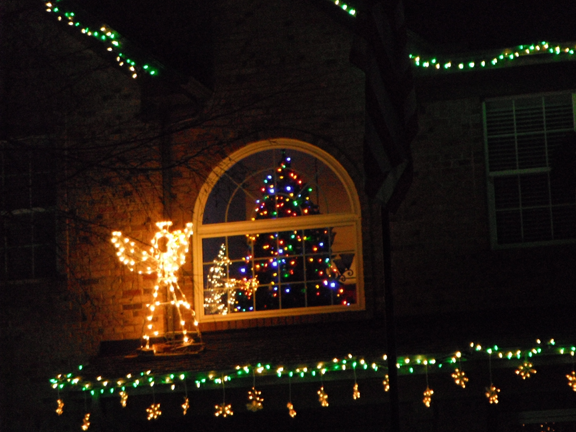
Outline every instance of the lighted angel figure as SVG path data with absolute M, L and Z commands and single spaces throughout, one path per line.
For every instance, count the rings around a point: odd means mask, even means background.
M 192 223 L 186 224 L 185 229 L 171 232 L 167 229 L 173 224 L 169 221 L 155 223 L 158 229 L 151 241 L 151 247 L 147 249 L 139 247 L 134 242 L 117 231 L 112 233 L 112 242 L 116 248 L 119 260 L 131 270 L 141 274 L 156 274 L 157 280 L 153 294 L 153 302 L 147 305 L 149 311 L 146 321 L 143 338 L 146 342 L 146 349 L 150 349 L 149 343 L 151 336 L 158 336 L 159 332 L 155 328 L 153 319 L 155 311 L 158 307 L 174 306 L 177 311 L 183 343 L 186 344 L 190 342 L 186 320 L 183 315 L 183 309 L 190 311 L 196 335 L 200 337 L 198 323 L 195 318 L 195 313 L 178 284 L 178 278 L 176 273 L 185 262 L 189 246 L 189 239 L 192 234 Z M 159 296 L 160 287 L 166 289 L 166 301 L 160 301 Z

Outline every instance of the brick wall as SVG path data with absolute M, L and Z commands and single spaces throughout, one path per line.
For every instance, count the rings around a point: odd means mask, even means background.
M 499 75 L 481 74 L 422 79 L 418 83 L 420 131 L 412 146 L 415 170 L 414 181 L 406 199 L 392 221 L 393 273 L 397 311 L 400 316 L 423 316 L 493 312 L 491 316 L 502 316 L 516 309 L 525 308 L 551 310 L 575 299 L 570 287 L 574 280 L 574 247 L 569 245 L 560 247 L 538 247 L 497 250 L 490 249 L 483 136 L 482 98 L 543 91 L 558 90 L 553 82 L 547 88 L 540 82 L 530 87 L 526 81 L 526 71 L 505 70 Z M 550 76 L 561 73 L 549 67 Z

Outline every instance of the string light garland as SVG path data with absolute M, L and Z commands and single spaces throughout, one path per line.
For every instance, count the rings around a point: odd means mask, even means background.
M 44 2 L 46 12 L 56 16 L 57 20 L 77 29 L 82 34 L 95 39 L 103 45 L 107 51 L 114 55 L 117 65 L 125 70 L 132 78 L 136 79 L 140 75 L 145 74 L 149 76 L 157 76 L 161 66 L 155 61 L 151 59 L 138 62 L 134 60 L 135 52 L 128 54 L 126 50 L 131 51 L 128 42 L 117 32 L 105 24 L 96 25 L 91 27 L 81 23 L 77 16 L 77 13 L 68 8 L 61 0 L 50 0 Z
M 483 69 L 490 69 L 514 65 L 518 64 L 518 60 L 528 57 L 538 56 L 552 60 L 562 59 L 565 60 L 571 60 L 575 59 L 574 54 L 576 50 L 576 44 L 572 43 L 551 43 L 544 41 L 533 44 L 521 45 L 510 48 L 506 48 L 488 53 L 447 56 L 443 57 L 437 56 L 429 56 L 427 57 L 415 54 L 409 54 L 410 62 L 415 68 L 437 73 L 442 72 L 460 72 Z
M 160 386 L 171 391 L 178 388 L 177 383 L 181 382 L 185 388 L 188 381 L 193 382 L 198 389 L 222 384 L 223 375 L 225 381 L 252 379 L 252 387 L 256 388 L 254 382 L 256 374 L 271 378 L 275 377 L 280 381 L 288 379 L 290 394 L 289 402 L 293 403 L 291 396 L 292 379 L 317 380 L 323 385 L 323 374 L 330 372 L 335 378 L 341 373 L 343 379 L 354 379 L 358 368 L 363 370 L 366 378 L 371 377 L 382 379 L 380 368 L 387 370 L 386 355 L 379 356 L 372 361 L 350 354 L 344 357 L 310 364 L 284 365 L 261 363 L 254 365 L 238 365 L 234 368 L 220 371 L 204 372 L 183 371 L 178 373 L 154 373 L 150 370 L 134 373 L 118 378 L 107 378 L 100 376 L 95 379 L 90 379 L 81 375 L 84 369 L 81 365 L 77 373 L 61 374 L 50 380 L 52 386 L 58 393 L 58 399 L 63 406 L 64 401 L 60 397 L 60 389 L 68 392 L 81 391 L 93 396 L 105 396 L 120 393 L 121 401 L 123 392 L 127 394 L 127 388 L 132 387 L 141 391 L 143 387 Z M 489 362 L 490 384 L 485 390 L 485 394 L 491 404 L 497 404 L 500 391 L 492 381 L 492 361 L 499 361 L 501 367 L 508 367 L 515 371 L 518 358 L 528 357 L 533 364 L 536 357 L 547 357 L 546 363 L 565 364 L 565 355 L 571 355 L 573 362 L 576 346 L 556 344 L 554 338 L 545 343 L 539 340 L 532 346 L 507 350 L 501 349 L 496 345 L 486 347 L 472 342 L 466 350 L 462 350 L 459 356 L 453 353 L 422 355 L 398 356 L 397 369 L 399 376 L 422 374 L 433 371 L 437 374 L 456 364 L 461 367 L 461 363 L 480 360 Z M 576 392 L 576 373 L 573 368 L 572 373 L 566 375 L 570 387 Z M 228 409 L 224 399 L 224 403 L 218 409 L 222 414 L 231 415 L 231 405 Z M 384 375 L 383 391 L 388 391 L 389 378 Z M 448 370 L 449 375 L 456 372 Z M 321 394 L 317 393 L 319 402 Z M 456 371 L 463 372 L 459 367 Z
M 344 11 L 348 13 L 349 15 L 354 16 L 356 15 L 356 10 L 352 8 L 348 5 L 344 3 L 339 0 L 329 0 L 334 4 L 339 7 Z
M 119 260 L 133 272 L 151 274 L 156 274 L 157 280 L 153 293 L 153 303 L 147 304 L 148 312 L 144 328 L 143 337 L 145 344 L 144 350 L 151 350 L 150 341 L 152 336 L 159 336 L 159 330 L 155 328 L 154 317 L 156 310 L 161 307 L 174 307 L 177 313 L 180 330 L 178 336 L 182 337 L 181 346 L 191 346 L 196 342 L 201 343 L 201 337 L 195 313 L 179 285 L 176 273 L 185 262 L 188 253 L 189 239 L 193 232 L 191 223 L 186 224 L 185 229 L 170 232 L 169 228 L 173 225 L 171 221 L 156 222 L 158 230 L 152 238 L 151 246 L 148 250 L 138 247 L 135 243 L 118 231 L 113 232 L 111 241 L 116 249 Z M 189 329 L 188 320 L 185 316 L 186 311 L 191 317 L 193 329 Z M 166 301 L 160 301 L 161 288 L 166 291 Z M 196 340 L 190 337 L 189 333 L 194 333 Z
M 573 60 L 576 49 L 576 43 L 553 43 L 542 41 L 537 43 L 520 45 L 484 53 L 464 54 L 465 55 L 428 56 L 411 53 L 409 57 L 412 65 L 417 69 L 433 72 L 461 72 L 482 69 L 490 69 L 514 65 L 517 60 L 534 56 L 547 56 L 553 60 L 560 58 L 564 60 Z M 106 25 L 99 25 L 92 27 L 82 25 L 78 19 L 75 12 L 64 6 L 60 0 L 49 0 L 44 2 L 46 11 L 56 16 L 58 20 L 74 28 L 78 28 L 81 33 L 94 38 L 103 45 L 107 51 L 115 55 L 115 60 L 118 66 L 125 68 L 132 78 L 136 79 L 141 75 L 157 76 L 161 67 L 159 63 L 151 59 L 137 62 L 133 58 L 138 55 L 134 52 L 129 55 L 129 43 L 117 32 Z M 352 17 L 356 17 L 356 10 L 349 5 L 339 0 L 327 0 Z

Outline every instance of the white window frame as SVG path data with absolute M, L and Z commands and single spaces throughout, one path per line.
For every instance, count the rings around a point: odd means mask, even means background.
M 547 160 L 546 166 L 520 169 L 504 170 L 490 170 L 489 139 L 504 135 L 488 135 L 487 113 L 486 103 L 492 101 L 502 101 L 506 100 L 515 101 L 523 99 L 531 99 L 540 98 L 542 101 L 546 96 L 550 96 L 571 94 L 572 100 L 572 129 L 555 129 L 550 131 L 546 130 L 545 122 L 542 130 L 547 137 L 547 133 L 558 132 L 567 132 L 576 130 L 576 94 L 572 91 L 564 91 L 562 92 L 530 94 L 486 99 L 482 104 L 485 162 L 487 185 L 487 194 L 489 217 L 490 241 L 492 249 L 498 249 L 563 244 L 576 242 L 576 238 L 562 239 L 555 239 L 532 241 L 524 241 L 512 243 L 498 243 L 496 206 L 495 181 L 497 177 L 532 175 L 542 173 L 548 173 L 551 171 L 550 160 Z M 507 134 L 516 140 L 519 135 L 516 130 L 511 134 Z M 550 201 L 548 208 L 552 209 L 553 205 Z M 525 208 L 520 202 L 520 210 Z
M 364 310 L 365 306 L 363 283 L 362 239 L 360 202 L 354 183 L 340 163 L 331 155 L 312 145 L 292 139 L 276 139 L 253 143 L 237 151 L 224 160 L 208 177 L 200 192 L 194 208 L 194 233 L 192 241 L 193 252 L 194 296 L 195 311 L 200 322 L 229 321 L 262 318 L 342 312 Z M 355 251 L 356 290 L 357 302 L 349 306 L 338 305 L 245 312 L 222 315 L 208 315 L 204 314 L 203 257 L 202 242 L 204 238 L 239 235 L 261 232 L 278 232 L 295 229 L 334 227 L 353 225 L 356 239 Z M 211 191 L 221 176 L 237 162 L 258 152 L 273 149 L 292 149 L 311 155 L 327 165 L 340 180 L 345 189 L 346 197 L 350 203 L 351 211 L 347 213 L 324 214 L 291 218 L 284 218 L 211 224 L 202 225 L 204 209 Z

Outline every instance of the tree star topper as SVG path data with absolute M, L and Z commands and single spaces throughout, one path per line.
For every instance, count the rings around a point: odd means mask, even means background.
M 146 342 L 146 348 L 149 349 L 150 336 L 159 336 L 159 331 L 155 329 L 153 319 L 156 308 L 161 306 L 166 307 L 171 305 L 176 309 L 179 321 L 183 344 L 189 343 L 188 331 L 182 309 L 189 310 L 193 320 L 194 331 L 199 338 L 198 323 L 195 318 L 195 313 L 178 284 L 176 273 L 185 262 L 189 244 L 189 238 L 192 234 L 192 223 L 186 224 L 185 229 L 171 232 L 167 229 L 173 224 L 169 221 L 155 223 L 158 229 L 151 241 L 151 246 L 148 250 L 139 248 L 135 243 L 118 231 L 112 233 L 112 242 L 117 250 L 117 255 L 120 261 L 132 271 L 149 274 L 155 273 L 157 277 L 157 282 L 154 288 L 152 303 L 147 305 L 149 311 L 146 322 L 143 338 Z M 159 301 L 159 291 L 161 287 L 166 289 L 166 301 Z

